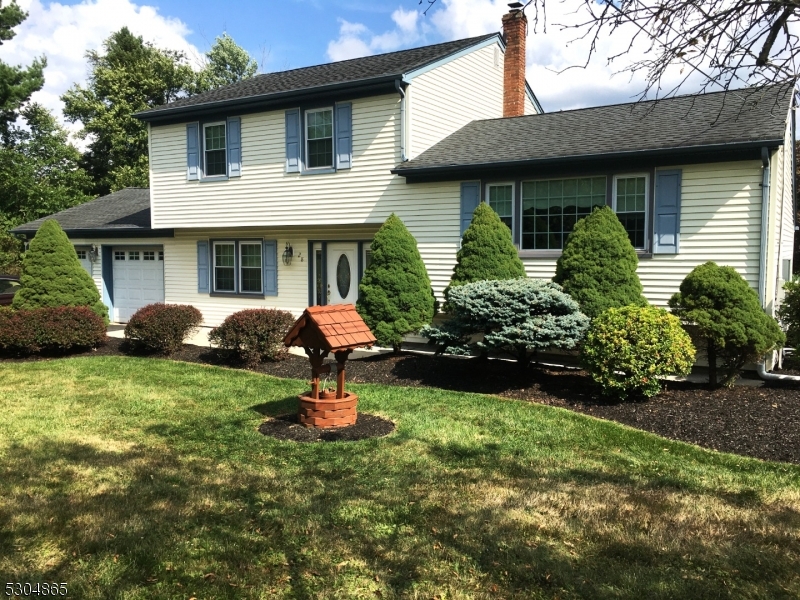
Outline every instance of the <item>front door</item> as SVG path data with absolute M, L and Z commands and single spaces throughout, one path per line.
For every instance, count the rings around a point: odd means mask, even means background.
M 329 243 L 327 247 L 327 278 L 327 304 L 356 304 L 358 292 L 358 281 L 357 244 L 353 243 Z

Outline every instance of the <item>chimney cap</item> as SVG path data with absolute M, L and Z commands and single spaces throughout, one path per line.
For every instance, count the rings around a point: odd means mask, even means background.
M 508 7 L 513 11 L 517 11 L 524 6 L 523 5 L 523 4 L 519 2 L 512 2 L 508 4 Z

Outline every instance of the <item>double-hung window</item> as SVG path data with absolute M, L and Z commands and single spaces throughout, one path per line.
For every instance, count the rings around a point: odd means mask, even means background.
M 305 112 L 306 124 L 305 128 L 306 134 L 306 169 L 332 168 L 334 164 L 333 159 L 333 108 L 322 108 Z
M 258 241 L 218 241 L 213 243 L 213 288 L 214 292 L 250 294 L 260 294 L 264 293 L 263 284 L 262 243 Z
M 513 223 L 514 187 L 512 183 L 503 183 L 501 184 L 489 184 L 487 187 L 487 198 L 489 206 L 497 213 L 503 223 L 507 225 L 513 233 Z
M 613 208 L 626 231 L 634 248 L 641 250 L 646 248 L 646 228 L 648 176 L 644 174 L 640 175 L 622 175 L 614 177 Z
M 204 142 L 203 153 L 203 171 L 205 177 L 212 177 L 225 176 L 227 172 L 226 124 L 223 122 L 219 123 L 211 123 L 203 125 L 203 138 Z

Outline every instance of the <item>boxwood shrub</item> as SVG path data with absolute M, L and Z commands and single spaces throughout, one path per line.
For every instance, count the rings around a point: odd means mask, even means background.
M 159 353 L 166 355 L 172 354 L 181 348 L 185 339 L 199 327 L 203 319 L 201 312 L 196 308 L 190 305 L 155 303 L 140 308 L 130 319 L 124 330 L 124 335 L 136 348 L 150 352 Z
M 285 358 L 288 350 L 283 344 L 283 340 L 289 329 L 294 323 L 295 319 L 291 312 L 274 309 L 247 309 L 228 316 L 222 324 L 211 331 L 209 337 L 210 342 L 248 366 L 254 366 L 266 360 L 280 360 Z
M 6 308 L 0 309 L 0 352 L 14 355 L 44 352 L 62 352 L 80 348 L 96 347 L 106 340 L 106 328 L 103 318 L 96 314 L 89 306 L 62 306 L 16 310 Z
M 660 379 L 672 375 L 688 375 L 695 359 L 695 349 L 688 334 L 684 331 L 678 318 L 661 308 L 627 306 L 607 309 L 593 321 L 582 348 L 582 363 L 606 395 L 616 396 L 625 399 L 628 394 L 638 392 L 648 397 L 658 394 L 661 389 Z

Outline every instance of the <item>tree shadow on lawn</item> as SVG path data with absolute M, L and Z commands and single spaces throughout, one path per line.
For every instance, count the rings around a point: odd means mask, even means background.
M 0 573 L 6 581 L 68 581 L 71 597 L 108 598 L 145 593 L 149 597 L 258 598 L 271 595 L 310 599 L 326 595 L 402 597 L 437 594 L 516 598 L 568 596 L 608 598 L 796 597 L 800 584 L 796 567 L 800 551 L 796 506 L 758 499 L 734 512 L 727 494 L 674 478 L 652 486 L 627 473 L 531 464 L 488 444 L 481 450 L 429 443 L 422 447 L 425 461 L 404 446 L 419 441 L 399 436 L 360 444 L 293 445 L 256 437 L 249 460 L 231 459 L 221 450 L 216 455 L 120 443 L 111 449 L 41 438 L 29 444 L 11 446 L 0 459 Z M 152 430 L 167 441 L 187 432 L 186 428 Z M 181 439 L 186 448 L 203 447 L 203 438 Z M 197 422 L 194 431 L 208 431 L 208 424 Z M 271 404 L 278 412 L 290 398 Z

